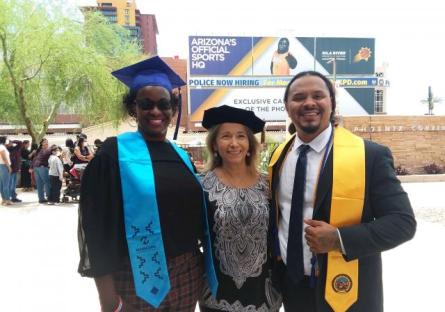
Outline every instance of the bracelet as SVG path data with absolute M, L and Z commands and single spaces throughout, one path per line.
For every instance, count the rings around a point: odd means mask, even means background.
M 120 312 L 122 311 L 123 303 L 121 296 L 118 296 L 119 302 L 117 308 L 113 311 L 116 312 Z

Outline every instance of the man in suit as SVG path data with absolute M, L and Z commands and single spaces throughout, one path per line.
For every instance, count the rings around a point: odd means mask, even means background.
M 275 259 L 274 270 L 274 282 L 281 288 L 285 311 L 314 311 L 319 312 L 340 311 L 383 312 L 382 269 L 381 252 L 395 247 L 413 237 L 416 229 L 416 223 L 409 200 L 394 172 L 392 155 L 388 148 L 360 138 L 340 127 L 333 127 L 332 122 L 335 110 L 335 93 L 331 82 L 319 72 L 308 71 L 300 73 L 291 80 L 286 89 L 284 99 L 286 110 L 296 129 L 296 134 L 279 146 L 273 154 L 269 164 L 273 204 L 276 214 L 272 222 Z

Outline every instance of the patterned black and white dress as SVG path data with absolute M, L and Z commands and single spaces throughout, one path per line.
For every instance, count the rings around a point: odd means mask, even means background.
M 209 226 L 214 230 L 211 234 L 214 248 L 215 267 L 219 283 L 218 293 L 215 299 L 207 288 L 200 302 L 201 311 L 267 312 L 272 311 L 278 311 L 281 304 L 281 296 L 272 286 L 270 277 L 269 260 L 267 255 L 268 241 L 269 211 L 269 190 L 267 178 L 262 175 L 256 184 L 247 188 L 236 188 L 226 185 L 220 181 L 212 170 L 202 175 L 202 183 L 209 200 Z

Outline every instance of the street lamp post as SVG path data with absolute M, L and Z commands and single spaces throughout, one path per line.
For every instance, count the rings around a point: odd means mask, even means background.
M 337 73 L 336 64 L 336 55 L 335 55 L 326 62 L 328 63 L 332 63 L 332 70 L 333 82 L 334 90 L 336 87 L 336 71 Z M 336 104 L 335 115 L 336 116 L 338 117 L 339 115 L 339 105 L 338 101 Z
M 332 63 L 332 71 L 333 81 L 334 87 L 336 83 L 336 56 L 334 56 L 327 61 L 328 64 Z

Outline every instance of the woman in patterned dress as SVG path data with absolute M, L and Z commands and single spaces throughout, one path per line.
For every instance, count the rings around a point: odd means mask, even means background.
M 281 304 L 281 296 L 271 285 L 268 250 L 269 206 L 269 191 L 267 177 L 257 171 L 257 162 L 260 146 L 254 134 L 262 131 L 265 123 L 252 112 L 224 105 L 205 111 L 202 125 L 209 130 L 207 138 L 207 146 L 210 156 L 208 171 L 202 175 L 203 188 L 208 198 L 208 213 L 214 254 L 215 268 L 219 283 L 216 299 L 207 288 L 200 302 L 200 311 L 235 311 L 239 312 L 270 311 L 278 311 Z

